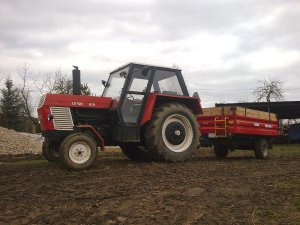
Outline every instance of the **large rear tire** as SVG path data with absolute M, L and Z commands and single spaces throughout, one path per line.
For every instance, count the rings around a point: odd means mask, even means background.
M 59 143 L 53 143 L 51 142 L 46 138 L 43 143 L 42 148 L 42 154 L 45 159 L 50 162 L 55 162 L 59 161 Z
M 144 136 L 146 148 L 149 149 L 152 155 L 153 159 L 165 161 L 169 162 L 173 162 L 184 161 L 191 158 L 192 154 L 197 148 L 199 144 L 199 129 L 197 121 L 193 113 L 184 105 L 177 103 L 169 103 L 163 105 L 156 109 L 152 117 L 152 119 L 148 124 L 144 131 Z
M 227 154 L 228 156 L 229 151 L 229 147 L 228 147 L 224 145 L 214 145 L 214 152 L 217 158 L 226 158 Z
M 123 153 L 126 156 L 130 159 L 134 161 L 151 161 L 151 156 L 147 150 L 144 146 L 139 146 L 135 144 L 122 144 L 124 145 L 120 146 Z
M 60 157 L 64 165 L 69 169 L 78 170 L 82 170 L 90 168 L 93 165 L 97 158 L 98 154 L 97 145 L 94 139 L 90 136 L 86 134 L 78 132 L 70 135 L 65 138 L 61 145 L 60 150 Z
M 268 157 L 268 143 L 266 139 L 260 139 L 256 141 L 255 148 L 254 153 L 255 151 L 255 157 L 258 159 L 267 159 Z

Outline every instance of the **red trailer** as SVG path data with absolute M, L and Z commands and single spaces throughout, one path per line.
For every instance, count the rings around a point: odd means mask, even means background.
M 203 140 L 203 143 L 210 143 L 213 145 L 216 156 L 220 158 L 225 158 L 230 150 L 240 149 L 243 150 L 254 150 L 256 158 L 265 159 L 268 155 L 267 149 L 272 148 L 272 138 L 278 136 L 280 133 L 279 124 L 275 114 L 255 110 L 239 107 L 223 106 L 225 107 L 205 108 L 203 110 L 203 114 L 198 115 L 197 119 L 200 127 L 201 136 Z

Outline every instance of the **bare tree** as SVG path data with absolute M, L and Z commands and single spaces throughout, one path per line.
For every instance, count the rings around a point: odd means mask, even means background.
M 45 94 L 45 93 L 66 94 L 72 94 L 73 88 L 73 83 L 72 79 L 69 78 L 68 75 L 62 72 L 61 69 L 57 69 L 54 73 L 48 73 L 42 74 L 38 77 L 42 77 L 43 78 L 39 80 L 35 80 L 34 83 L 37 89 L 41 95 Z M 83 95 L 90 95 L 92 94 L 90 89 L 86 82 L 85 84 L 81 84 L 81 91 Z
M 265 79 L 261 80 L 257 80 L 258 85 L 252 92 L 255 97 L 256 95 L 256 101 L 258 101 L 258 102 L 264 99 L 266 99 L 267 102 L 271 102 L 272 99 L 274 99 L 278 101 L 284 99 L 284 92 L 282 87 L 283 83 L 281 80 L 275 79 Z
M 72 80 L 68 78 L 67 74 L 62 73 L 61 69 L 57 69 L 59 70 L 55 71 L 55 76 L 54 81 L 53 92 L 59 94 L 72 94 Z
M 17 72 L 21 80 L 21 84 L 20 85 L 19 90 L 23 103 L 23 108 L 25 115 L 34 123 L 32 124 L 36 124 L 39 122 L 32 116 L 34 107 L 31 97 L 31 92 L 32 92 L 31 88 L 29 84 L 30 70 L 30 66 L 26 63 L 24 63 L 24 64 L 17 68 Z
M 80 87 L 82 95 L 92 95 L 91 90 L 87 84 L 88 83 L 84 83 L 80 85 L 82 86 Z
M 53 73 L 48 72 L 44 74 L 42 74 L 38 77 L 43 77 L 39 80 L 35 80 L 34 83 L 37 89 L 41 95 L 45 94 L 46 93 L 67 94 L 71 94 L 72 92 L 72 80 L 68 78 L 67 74 L 63 73 L 60 68 Z
M 33 80 L 36 89 L 37 89 L 40 95 L 44 95 L 46 93 L 51 93 L 53 92 L 54 84 L 54 80 L 50 77 L 52 77 L 52 73 L 48 72 L 47 72 L 43 74 L 39 74 L 37 77 L 40 79 L 34 79 L 34 82 Z

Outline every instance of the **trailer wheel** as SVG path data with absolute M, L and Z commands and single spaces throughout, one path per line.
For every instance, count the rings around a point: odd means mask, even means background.
M 255 149 L 254 151 L 255 153 L 255 157 L 258 159 L 266 159 L 268 156 L 268 143 L 266 139 L 261 139 L 257 140 L 257 141 L 255 145 Z
M 219 158 L 226 158 L 226 155 L 227 157 L 229 151 L 229 147 L 228 147 L 224 145 L 214 145 L 214 152 L 218 159 Z
M 42 154 L 45 159 L 50 162 L 55 162 L 59 160 L 59 144 L 57 143 L 50 143 L 48 139 L 46 138 L 43 143 L 42 148 Z
M 134 161 L 151 161 L 151 156 L 147 150 L 142 148 L 146 148 L 145 147 L 136 145 L 137 144 L 124 144 L 120 146 L 120 147 L 124 155 L 126 156 L 130 159 Z
M 60 152 L 60 156 L 63 163 L 67 168 L 75 170 L 82 170 L 90 168 L 96 160 L 98 154 L 97 145 L 94 139 L 90 136 L 86 134 L 82 133 L 78 132 L 80 133 L 75 133 L 70 135 L 65 138 L 61 145 Z
M 199 144 L 199 129 L 197 121 L 193 113 L 184 105 L 177 103 L 168 103 L 170 104 L 165 104 L 156 109 L 152 117 L 152 119 L 148 124 L 144 131 L 144 137 L 147 149 L 150 149 L 153 159 L 166 161 L 169 162 L 183 161 L 190 158 L 192 154 L 197 148 Z

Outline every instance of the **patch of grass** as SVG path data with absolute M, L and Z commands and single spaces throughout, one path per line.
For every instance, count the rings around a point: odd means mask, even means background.
M 39 165 L 43 165 L 49 163 L 45 160 L 23 160 L 25 161 L 21 161 L 10 163 L 8 164 L 15 165 L 30 166 Z
M 300 180 L 292 179 L 290 180 L 289 180 L 277 182 L 274 184 L 276 187 L 284 189 L 295 189 L 300 188 Z
M 293 204 L 296 209 L 300 210 L 300 197 L 295 197 L 293 200 Z
M 115 146 L 106 146 L 105 148 L 105 152 L 120 152 L 121 150 L 119 147 Z
M 300 156 L 300 144 L 286 144 L 284 145 L 273 145 L 273 150 L 271 150 L 275 153 L 288 153 L 299 154 Z
M 270 218 L 274 219 L 278 219 L 282 218 L 282 215 L 279 213 L 271 209 L 266 209 L 265 211 L 265 215 Z
M 276 219 L 276 220 L 284 218 L 284 215 L 283 215 L 278 212 L 273 210 L 273 209 L 268 208 L 266 209 L 262 209 L 258 211 L 258 214 L 263 217 L 266 218 L 272 219 Z
M 295 207 L 296 210 L 300 210 L 300 191 L 299 193 L 300 187 L 300 180 L 298 179 L 292 179 L 290 180 L 282 181 L 275 183 L 274 184 L 275 187 L 286 190 L 286 192 L 290 193 L 293 196 L 290 202 L 293 207 Z M 299 223 L 300 225 L 300 221 L 299 219 Z M 298 215 L 299 217 L 299 214 Z

